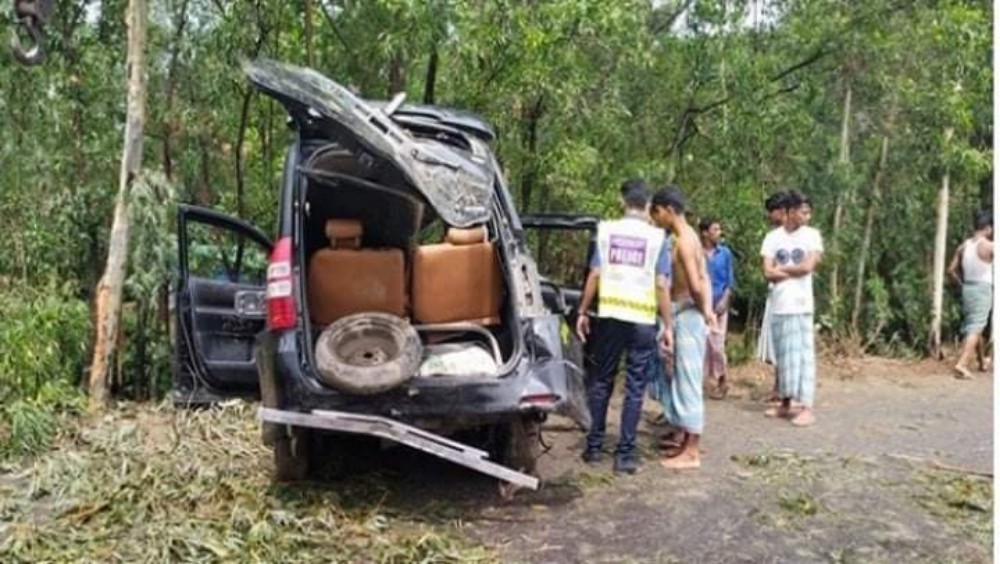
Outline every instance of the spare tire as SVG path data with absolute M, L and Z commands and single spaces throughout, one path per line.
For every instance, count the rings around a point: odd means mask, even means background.
M 328 385 L 340 390 L 357 394 L 374 394 L 391 389 L 407 381 L 417 373 L 422 357 L 422 346 L 416 330 L 403 319 L 392 315 L 371 312 L 351 315 L 336 321 L 321 333 L 316 345 L 316 361 L 320 379 Z

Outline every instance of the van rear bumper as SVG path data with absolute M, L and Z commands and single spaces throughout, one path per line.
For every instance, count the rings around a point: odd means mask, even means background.
M 311 372 L 311 368 L 301 361 L 301 343 L 295 330 L 277 332 L 265 331 L 258 336 L 256 351 L 263 407 L 308 413 L 318 410 L 330 410 L 386 417 L 420 426 L 451 425 L 486 423 L 525 413 L 556 413 L 567 416 L 584 428 L 588 428 L 590 420 L 582 374 L 576 366 L 558 357 L 534 361 L 524 357 L 509 374 L 496 378 L 485 379 L 443 378 L 414 378 L 393 390 L 371 395 L 350 394 L 325 386 Z

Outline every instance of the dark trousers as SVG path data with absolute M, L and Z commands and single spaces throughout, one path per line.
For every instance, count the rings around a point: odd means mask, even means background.
M 587 436 L 587 449 L 601 449 L 606 427 L 607 410 L 614 385 L 615 376 L 623 351 L 626 352 L 627 373 L 625 383 L 625 396 L 621 419 L 621 436 L 616 451 L 617 455 L 631 454 L 635 450 L 637 430 L 650 363 L 656 353 L 656 326 L 631 323 L 608 318 L 600 320 L 595 335 L 597 371 L 589 384 L 588 400 L 592 418 L 591 428 Z

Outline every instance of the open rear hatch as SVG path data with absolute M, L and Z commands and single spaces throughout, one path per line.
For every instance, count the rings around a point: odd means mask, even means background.
M 486 160 L 441 143 L 420 140 L 408 134 L 386 113 L 356 96 L 350 90 L 312 70 L 263 59 L 246 63 L 244 69 L 249 81 L 258 89 L 282 103 L 303 132 L 316 131 L 331 140 L 335 140 L 356 155 L 367 152 L 391 162 L 427 199 L 446 223 L 456 227 L 467 227 L 488 221 L 494 179 Z

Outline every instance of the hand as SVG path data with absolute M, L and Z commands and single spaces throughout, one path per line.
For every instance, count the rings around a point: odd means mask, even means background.
M 706 325 L 710 334 L 720 333 L 720 329 L 717 318 L 714 314 L 709 313 L 704 315 Z
M 577 318 L 576 325 L 576 333 L 578 337 L 582 342 L 586 343 L 590 330 L 589 316 L 585 313 L 580 313 Z
M 671 328 L 665 327 L 661 329 L 661 333 L 658 340 L 659 341 L 661 356 L 665 357 L 672 353 L 674 344 L 673 337 L 673 332 Z

